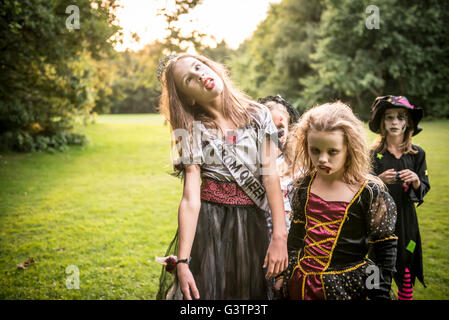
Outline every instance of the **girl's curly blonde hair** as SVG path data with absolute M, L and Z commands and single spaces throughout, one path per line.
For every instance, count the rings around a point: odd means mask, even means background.
M 303 172 L 296 180 L 315 174 L 317 170 L 313 165 L 310 157 L 307 138 L 308 134 L 311 130 L 322 131 L 327 131 L 342 130 L 347 148 L 347 156 L 343 176 L 343 181 L 348 184 L 352 185 L 361 184 L 367 179 L 383 186 L 382 181 L 378 178 L 370 173 L 372 168 L 368 148 L 365 137 L 365 129 L 362 121 L 355 116 L 350 107 L 339 101 L 332 103 L 328 103 L 311 108 L 302 115 L 297 124 L 292 128 L 292 146 L 289 152 L 294 154 L 289 156 L 293 159 L 293 172 Z

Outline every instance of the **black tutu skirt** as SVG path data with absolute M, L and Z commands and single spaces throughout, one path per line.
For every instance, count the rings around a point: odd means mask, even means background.
M 191 252 L 190 268 L 200 295 L 200 299 L 213 300 L 242 299 L 246 300 L 251 299 L 265 300 L 273 297 L 273 282 L 265 279 L 266 269 L 263 268 L 263 264 L 270 240 L 271 217 L 255 205 L 249 206 L 232 205 L 210 202 L 202 200 L 195 237 Z M 160 286 L 157 299 L 184 299 L 177 282 L 176 275 L 172 275 L 163 271 L 160 281 Z M 177 235 L 170 245 L 166 255 L 177 255 Z

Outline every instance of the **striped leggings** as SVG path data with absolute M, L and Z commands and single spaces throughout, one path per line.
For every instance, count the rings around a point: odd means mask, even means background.
M 405 272 L 404 276 L 402 280 L 402 284 L 398 286 L 398 299 L 401 300 L 412 300 L 413 298 L 413 287 L 411 281 L 411 276 L 410 272 L 408 268 L 405 268 Z

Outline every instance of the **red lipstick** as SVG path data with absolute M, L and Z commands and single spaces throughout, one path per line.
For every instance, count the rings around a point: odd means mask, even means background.
M 206 78 L 203 83 L 204 87 L 208 90 L 212 90 L 214 88 L 215 84 L 213 79 L 209 77 L 210 78 Z

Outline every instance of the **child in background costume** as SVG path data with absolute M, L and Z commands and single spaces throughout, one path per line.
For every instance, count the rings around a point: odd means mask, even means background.
M 314 107 L 303 114 L 292 133 L 296 139 L 294 165 L 303 169 L 303 175 L 296 181 L 297 189 L 292 201 L 293 219 L 288 238 L 289 266 L 277 283 L 278 288 L 283 281 L 283 292 L 286 297 L 294 300 L 301 299 L 390 299 L 391 276 L 394 270 L 397 237 L 393 233 L 396 220 L 396 208 L 394 202 L 388 193 L 384 191 L 382 182 L 376 177 L 371 175 L 368 150 L 364 138 L 364 124 L 354 115 L 349 107 L 339 102 Z M 370 248 L 375 255 L 373 260 L 365 258 Z M 369 278 L 376 272 L 378 279 Z
M 416 135 L 422 130 L 418 125 L 423 115 L 423 110 L 410 104 L 406 97 L 398 96 L 384 96 L 376 98 L 372 106 L 372 115 L 369 124 L 371 131 L 380 134 L 371 149 L 371 156 L 374 166 L 374 171 L 385 183 L 397 206 L 398 218 L 395 233 L 398 237 L 395 281 L 398 286 L 398 298 L 404 300 L 411 300 L 413 296 L 413 287 L 416 277 L 424 284 L 421 242 L 417 217 L 414 203 L 421 205 L 425 195 L 430 189 L 424 150 L 411 142 L 411 137 Z
M 277 132 L 267 108 L 254 102 L 234 88 L 223 66 L 199 55 L 183 54 L 169 58 L 164 69 L 160 68 L 162 77 L 162 97 L 160 103 L 160 111 L 170 123 L 181 158 L 177 167 L 184 175 L 184 189 L 178 213 L 178 230 L 179 242 L 176 236 L 166 254 L 176 254 L 176 275 L 173 287 L 163 272 L 157 299 L 173 298 L 230 299 L 269 299 L 272 295 L 268 278 L 272 277 L 285 269 L 288 261 L 286 246 L 287 231 L 285 225 L 283 202 L 275 165 Z M 267 222 L 271 210 L 273 229 L 270 242 L 270 227 Z
M 258 99 L 258 102 L 268 107 L 270 111 L 273 121 L 278 131 L 279 144 L 278 147 L 278 157 L 276 161 L 281 184 L 281 188 L 283 195 L 286 218 L 287 230 L 290 230 L 291 218 L 290 195 L 293 189 L 292 181 L 294 176 L 292 170 L 292 159 L 288 156 L 292 153 L 285 150 L 292 144 L 288 144 L 290 128 L 298 121 L 300 115 L 297 110 L 286 101 L 281 96 L 277 95 L 278 96 L 266 96 L 268 97 Z

